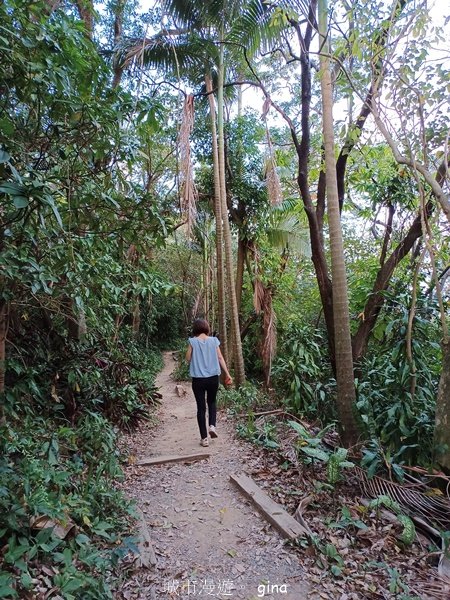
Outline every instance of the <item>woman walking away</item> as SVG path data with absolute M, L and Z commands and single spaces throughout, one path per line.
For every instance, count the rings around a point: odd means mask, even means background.
M 208 407 L 208 413 L 209 435 L 213 438 L 217 438 L 216 423 L 216 400 L 219 384 L 219 376 L 222 369 L 225 374 L 225 384 L 230 385 L 232 380 L 219 347 L 220 343 L 217 337 L 209 336 L 210 328 L 208 322 L 203 319 L 196 319 L 193 324 L 193 337 L 189 339 L 189 345 L 186 355 L 186 359 L 190 364 L 190 374 L 192 378 L 192 387 L 197 405 L 197 418 L 201 439 L 201 446 L 209 446 L 208 434 L 206 424 L 206 411 L 205 394 Z

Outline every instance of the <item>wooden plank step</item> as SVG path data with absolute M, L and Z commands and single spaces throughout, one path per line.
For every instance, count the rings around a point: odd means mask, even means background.
M 298 537 L 308 535 L 307 530 L 290 515 L 286 511 L 285 509 L 275 502 L 249 477 L 243 474 L 237 475 L 232 474 L 229 479 L 240 489 L 243 494 L 251 500 L 262 515 L 287 539 L 294 539 Z
M 171 463 L 188 462 L 193 462 L 201 460 L 205 460 L 210 457 L 210 453 L 195 453 L 197 454 L 183 455 L 172 455 L 174 456 L 167 455 L 145 458 L 140 460 L 135 464 L 142 466 L 151 466 L 155 465 Z
M 139 555 L 137 561 L 139 566 L 147 568 L 156 567 L 157 561 L 150 535 L 144 514 L 138 507 L 136 510 L 139 516 L 139 538 L 138 545 Z

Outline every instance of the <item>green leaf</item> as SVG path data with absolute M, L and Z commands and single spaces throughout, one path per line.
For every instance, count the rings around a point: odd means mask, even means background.
M 26 192 L 26 188 L 22 185 L 18 183 L 14 182 L 5 181 L 0 184 L 0 191 L 12 196 L 23 196 Z
M 51 207 L 55 217 L 57 221 L 61 228 L 62 229 L 64 228 L 61 216 L 52 196 L 51 196 L 46 195 L 44 199 L 47 204 Z
M 279 444 L 276 442 L 272 440 L 265 440 L 264 445 L 268 448 L 276 449 L 279 448 Z
M 300 424 L 295 421 L 289 420 L 291 421 L 288 421 L 289 426 L 293 428 L 300 436 L 304 438 L 308 438 L 310 435 L 305 428 Z
M 14 126 L 12 122 L 7 118 L 4 118 L 0 120 L 0 131 L 6 136 L 11 136 L 14 132 Z
M 318 448 L 313 448 L 306 446 L 304 447 L 300 447 L 300 450 L 311 458 L 320 460 L 324 462 L 328 462 L 329 458 L 329 455 L 324 451 Z
M 27 198 L 23 196 L 14 196 L 13 199 L 13 203 L 15 207 L 15 208 L 20 209 L 26 208 L 28 206 L 29 202 L 28 198 Z
M 27 572 L 26 572 L 22 574 L 20 578 L 21 583 L 25 588 L 26 589 L 31 589 L 33 586 L 33 581 L 29 573 Z
M 348 450 L 344 448 L 337 448 L 335 452 L 335 455 L 338 462 L 342 462 L 343 461 L 347 458 Z
M 79 579 L 71 578 L 73 579 L 69 579 L 61 588 L 61 592 L 62 591 L 66 593 L 74 591 L 78 589 L 84 585 L 84 581 L 80 579 Z

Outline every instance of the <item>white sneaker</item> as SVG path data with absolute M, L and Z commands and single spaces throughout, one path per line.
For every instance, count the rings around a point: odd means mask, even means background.
M 209 446 L 209 442 L 208 438 L 205 438 L 201 440 L 200 445 L 204 447 L 208 447 Z
M 209 427 L 209 434 L 211 438 L 217 438 L 218 436 L 215 426 L 211 425 Z

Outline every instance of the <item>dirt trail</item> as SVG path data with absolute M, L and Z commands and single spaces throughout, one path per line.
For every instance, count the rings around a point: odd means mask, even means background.
M 204 599 L 211 598 L 252 600 L 258 598 L 300 600 L 311 596 L 307 578 L 295 554 L 229 481 L 230 473 L 250 472 L 254 459 L 249 448 L 234 438 L 232 426 L 221 412 L 218 416 L 218 439 L 210 441 L 209 448 L 200 448 L 195 403 L 189 383 L 182 384 L 187 393 L 181 397 L 177 395 L 171 374 L 176 365 L 170 352 L 164 355 L 164 368 L 156 380 L 163 397 L 160 413 L 160 425 L 156 428 L 146 428 L 127 439 L 129 451 L 138 458 L 162 455 L 188 454 L 205 450 L 211 453 L 209 460 L 191 464 L 177 464 L 148 467 L 130 467 L 126 485 L 127 494 L 135 499 L 145 516 L 157 559 L 156 568 L 148 571 L 141 570 L 125 584 L 122 595 L 131 600 L 149 598 L 175 598 Z

